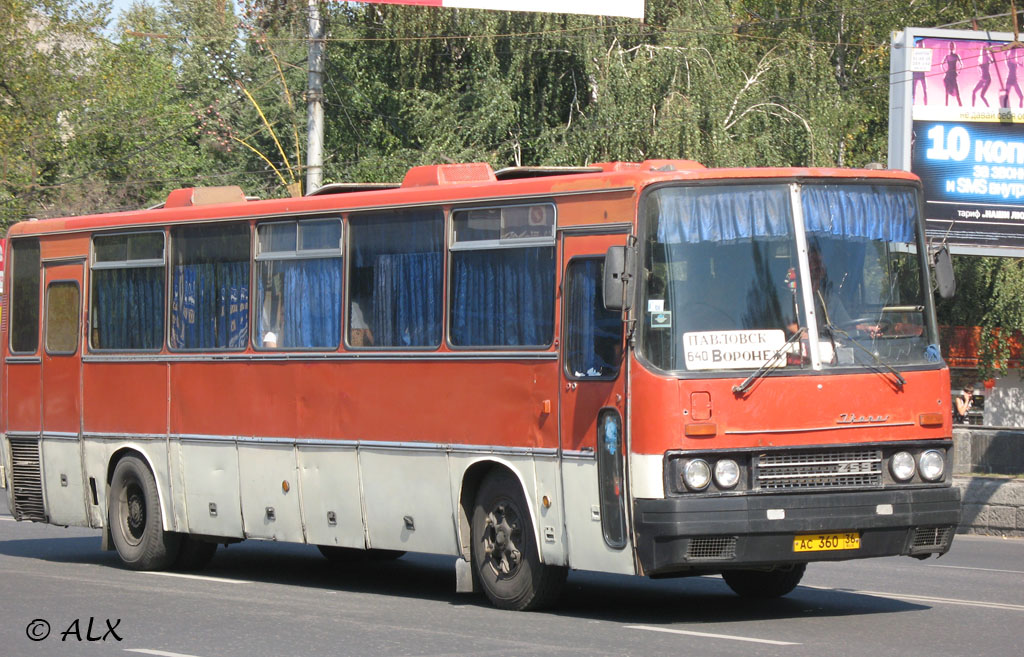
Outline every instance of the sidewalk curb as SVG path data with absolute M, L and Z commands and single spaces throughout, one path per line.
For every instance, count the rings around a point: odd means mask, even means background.
M 992 477 L 955 476 L 953 483 L 961 490 L 963 507 L 962 519 L 956 533 L 1019 537 L 1024 537 L 1024 479 Z

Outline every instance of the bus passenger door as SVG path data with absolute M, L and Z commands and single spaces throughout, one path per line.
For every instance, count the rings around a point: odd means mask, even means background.
M 42 353 L 42 443 L 43 483 L 50 523 L 73 525 L 87 525 L 87 503 L 83 482 L 81 451 L 81 386 L 82 286 L 84 261 L 63 262 L 44 265 Z
M 603 265 L 608 247 L 625 245 L 626 235 L 564 236 L 562 247 L 562 298 L 560 424 L 561 464 L 570 565 L 574 568 L 631 574 L 635 572 L 628 522 L 626 472 L 627 441 L 625 435 L 626 408 L 623 324 L 619 312 L 605 310 L 603 303 Z

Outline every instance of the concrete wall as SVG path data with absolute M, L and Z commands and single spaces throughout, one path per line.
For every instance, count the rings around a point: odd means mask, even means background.
M 1024 475 L 1024 430 L 1004 429 L 981 427 L 958 427 L 953 430 L 954 448 L 954 483 L 962 492 L 963 514 L 958 533 L 964 533 L 1024 537 L 1024 479 L 1001 477 L 969 476 L 977 473 L 1011 475 Z
M 953 430 L 954 448 L 954 474 L 963 475 L 972 473 L 1018 475 L 1024 474 L 1024 430 L 983 427 L 968 427 L 958 426 Z
M 974 477 L 956 477 L 953 483 L 961 489 L 963 502 L 963 517 L 957 531 L 963 533 L 1024 537 L 1024 480 L 1000 478 Z

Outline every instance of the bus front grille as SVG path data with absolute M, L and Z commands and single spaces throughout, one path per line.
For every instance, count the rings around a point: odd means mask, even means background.
M 47 522 L 43 498 L 39 442 L 38 438 L 9 438 L 11 461 L 11 474 L 10 481 L 13 492 L 13 514 L 16 519 Z
M 882 452 L 878 449 L 853 449 L 851 450 L 800 451 L 760 454 L 755 461 L 756 474 L 755 487 L 760 490 L 777 491 L 840 488 L 876 488 L 882 486 Z

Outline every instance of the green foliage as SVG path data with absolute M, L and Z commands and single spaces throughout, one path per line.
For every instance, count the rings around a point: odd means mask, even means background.
M 325 181 L 397 181 L 411 165 L 483 160 L 498 168 L 515 165 L 577 165 L 602 161 L 689 157 L 710 166 L 858 166 L 887 159 L 890 32 L 909 26 L 973 28 L 970 17 L 1006 14 L 1004 0 L 894 0 L 886 4 L 866 0 L 646 0 L 646 21 L 586 16 L 448 9 L 340 2 L 320 4 L 327 29 L 325 84 Z M 307 5 L 306 0 L 245 0 L 238 12 L 229 0 L 162 0 L 158 6 L 135 5 L 106 33 L 110 4 L 65 0 L 0 0 L 0 218 L 5 224 L 31 216 L 53 216 L 141 207 L 161 201 L 178 186 L 239 184 L 250 194 L 279 197 L 287 193 L 274 168 L 289 182 L 304 178 Z M 1014 259 L 956 258 L 960 295 L 938 307 L 943 322 L 983 326 L 995 339 L 984 342 L 983 371 L 1007 366 L 1005 336 L 1024 327 L 1024 269 Z M 977 21 L 976 28 L 1009 32 L 1012 22 L 1005 16 Z
M 954 299 L 937 301 L 937 311 L 940 323 L 955 326 L 980 326 L 982 331 L 980 342 L 978 380 L 988 379 L 998 373 L 1005 374 L 1010 364 L 1011 338 L 1024 330 L 1024 260 L 1008 258 L 954 256 L 954 270 L 957 281 L 957 293 Z

